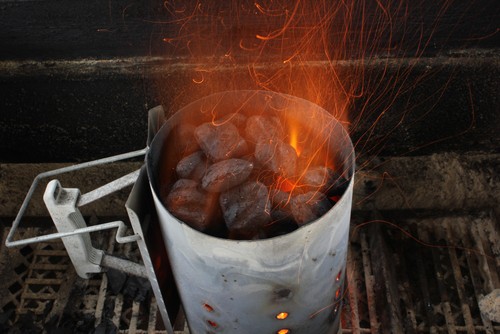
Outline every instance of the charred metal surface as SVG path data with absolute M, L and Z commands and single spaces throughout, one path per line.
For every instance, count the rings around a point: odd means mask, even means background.
M 20 329 L 22 333 L 28 324 L 32 329 L 31 333 L 51 332 L 57 329 L 63 333 L 70 331 L 74 333 L 98 333 L 102 330 L 107 333 L 113 330 L 122 333 L 146 333 L 151 330 L 155 333 L 166 333 L 147 279 L 140 281 L 136 277 L 125 275 L 118 289 L 110 279 L 117 279 L 116 275 L 97 274 L 87 280 L 79 278 L 73 268 L 62 243 L 58 241 L 37 244 L 14 250 L 1 249 L 0 260 L 3 264 L 1 272 L 3 278 L 0 290 L 0 313 L 8 316 L 2 325 L 11 330 Z M 140 260 L 138 249 L 127 245 L 116 244 L 112 234 L 102 234 L 98 240 L 99 246 L 105 248 L 107 252 L 115 252 L 125 257 Z M 45 228 L 26 228 L 19 232 L 26 237 L 46 233 Z M 4 229 L 2 241 L 5 241 L 6 232 Z M 183 320 L 180 327 L 184 327 Z
M 443 332 L 462 333 L 496 333 L 500 328 L 500 323 L 493 323 L 480 313 L 477 301 L 499 284 L 498 277 L 500 259 L 498 229 L 498 221 L 489 211 L 471 215 L 464 215 L 420 218 L 414 218 L 410 213 L 404 218 L 384 217 L 386 222 L 397 224 L 390 225 L 381 220 L 377 220 L 367 225 L 357 225 L 355 221 L 363 222 L 364 218 L 355 217 L 351 237 L 351 244 L 348 265 L 349 296 L 345 297 L 347 304 L 343 321 L 344 332 L 351 333 L 377 332 L 384 333 L 439 333 Z
M 347 291 L 341 297 L 344 302 L 342 317 L 342 333 L 472 333 L 493 334 L 500 331 L 500 323 L 493 322 L 479 311 L 478 300 L 500 286 L 499 267 L 500 261 L 498 221 L 490 210 L 466 215 L 416 216 L 409 212 L 404 217 L 385 215 L 384 220 L 398 225 L 389 225 L 378 220 L 365 226 L 368 219 L 359 213 L 353 217 L 346 277 Z M 114 329 L 121 333 L 165 333 L 154 299 L 149 294 L 144 300 L 128 293 L 132 287 L 114 290 L 107 276 L 99 274 L 86 281 L 77 277 L 60 242 L 50 242 L 19 249 L 8 249 L 2 244 L 0 255 L 2 281 L 0 283 L 0 322 L 0 328 L 32 329 L 36 333 L 43 330 L 72 328 L 74 333 L 93 332 L 97 329 Z M 102 236 L 100 246 L 110 252 L 114 250 L 133 258 L 139 256 L 137 249 L 115 244 L 112 236 Z M 273 298 L 288 298 L 292 292 L 283 287 L 276 287 Z M 44 228 L 27 228 L 19 231 L 26 236 L 46 233 Z M 180 321 L 175 327 L 176 333 L 189 333 L 181 314 Z M 389 318 L 395 311 L 401 315 L 397 318 Z M 214 305 L 200 305 L 210 311 Z
M 366 162 L 358 161 L 358 180 L 360 180 L 355 192 L 354 209 L 398 210 L 458 210 L 490 207 L 495 208 L 500 201 L 500 176 L 498 172 L 500 164 L 500 154 L 472 153 L 466 154 L 450 153 L 427 156 L 411 157 L 370 158 Z
M 384 280 L 376 280 L 373 289 L 374 295 L 383 296 L 387 298 L 376 298 L 375 301 L 376 310 L 378 311 L 380 322 L 386 324 L 392 333 L 403 333 L 403 318 L 401 311 L 400 302 L 398 298 L 398 282 L 396 276 L 395 268 L 394 264 L 396 259 L 393 256 L 387 241 L 387 236 L 381 230 L 380 224 L 367 227 L 367 232 L 372 236 L 369 240 L 370 256 L 372 272 L 375 277 L 384 277 Z

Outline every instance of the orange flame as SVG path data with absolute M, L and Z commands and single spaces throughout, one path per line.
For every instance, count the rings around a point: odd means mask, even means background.
M 298 146 L 298 132 L 296 128 L 294 128 L 292 129 L 291 130 L 290 136 L 290 140 L 289 144 L 294 148 L 297 153 L 298 156 L 300 156 L 301 151 Z
M 292 192 L 296 185 L 293 182 L 286 178 L 280 176 L 278 179 L 277 183 L 278 185 L 278 189 L 279 189 L 285 192 Z

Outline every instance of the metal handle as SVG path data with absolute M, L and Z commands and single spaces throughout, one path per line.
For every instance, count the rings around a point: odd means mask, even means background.
M 127 159 L 143 155 L 147 152 L 148 148 L 139 150 L 100 159 L 41 173 L 36 176 L 28 192 L 7 236 L 5 243 L 7 247 L 14 247 L 34 243 L 51 240 L 72 235 L 92 232 L 115 227 L 119 227 L 120 224 L 116 224 L 117 222 L 79 229 L 68 233 L 56 233 L 24 239 L 17 240 L 13 240 L 16 231 L 20 224 L 35 191 L 41 180 L 58 175 L 95 166 Z M 133 184 L 137 178 L 139 171 L 134 172 L 83 195 L 80 198 L 77 205 L 82 206 L 91 202 L 99 198 Z M 121 238 L 118 242 L 124 242 Z M 134 240 L 127 240 L 126 243 Z M 124 229 L 119 229 L 120 233 Z

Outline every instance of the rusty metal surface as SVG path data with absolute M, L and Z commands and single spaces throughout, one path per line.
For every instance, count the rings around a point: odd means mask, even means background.
M 361 214 L 355 214 L 351 228 L 351 238 L 347 266 L 347 290 L 343 297 L 344 303 L 342 322 L 343 333 L 375 333 L 394 332 L 394 328 L 402 328 L 402 333 L 496 333 L 500 331 L 500 323 L 491 322 L 479 312 L 478 300 L 495 288 L 499 288 L 500 242 L 498 220 L 488 210 L 472 214 L 433 216 L 424 217 L 407 211 L 403 217 L 385 217 L 389 222 L 398 223 L 397 227 L 376 221 L 367 225 L 362 225 L 368 220 Z M 136 303 L 122 294 L 113 295 L 110 291 L 110 283 L 105 274 L 94 275 L 90 280 L 79 279 L 72 267 L 61 242 L 48 242 L 19 249 L 7 249 L 2 242 L 0 253 L 0 316 L 9 315 L 7 323 L 0 323 L 7 330 L 15 328 L 31 313 L 31 319 L 40 333 L 51 324 L 51 319 L 58 319 L 58 325 L 62 327 L 72 323 L 75 333 L 80 333 L 76 318 L 82 323 L 89 322 L 93 328 L 110 319 L 119 329 L 119 333 L 165 333 L 154 299 Z M 115 250 L 132 257 L 139 257 L 139 252 L 130 245 L 116 244 L 112 236 L 103 236 L 100 245 L 108 251 Z M 400 316 L 394 321 L 384 322 L 383 314 L 375 305 L 383 303 L 388 306 L 389 300 L 398 304 L 390 312 L 399 312 Z M 43 232 L 42 228 L 21 228 L 19 232 L 29 237 Z M 175 333 L 189 333 L 182 320 L 175 325 Z M 387 263 L 381 270 L 374 269 L 381 263 Z M 383 286 L 393 286 L 384 291 Z M 7 236 L 4 228 L 3 239 Z M 393 272 L 385 277 L 387 271 Z
M 353 333 L 376 332 L 413 333 L 499 333 L 500 324 L 492 322 L 479 313 L 478 301 L 496 287 L 500 286 L 499 276 L 500 268 L 500 243 L 498 222 L 489 211 L 473 214 L 438 217 L 432 216 L 422 218 L 414 215 L 386 220 L 375 220 L 366 225 L 355 225 L 351 232 L 351 240 L 348 266 L 349 284 L 349 292 L 344 321 L 345 332 Z

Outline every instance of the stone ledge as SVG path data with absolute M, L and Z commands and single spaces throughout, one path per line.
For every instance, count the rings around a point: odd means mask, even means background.
M 471 153 L 462 155 L 448 153 L 419 157 L 405 157 L 373 158 L 357 172 L 355 179 L 353 210 L 373 210 L 380 211 L 403 210 L 426 210 L 443 211 L 480 209 L 497 207 L 500 202 L 500 176 L 497 169 L 500 164 L 500 154 Z M 35 176 L 40 173 L 68 165 L 49 163 L 45 164 L 0 164 L 0 217 L 15 217 Z M 58 178 L 64 187 L 77 187 L 84 193 L 141 167 L 142 162 L 119 162 L 67 174 Z M 112 216 L 127 216 L 124 207 L 130 188 L 128 188 L 82 208 L 83 215 Z M 41 198 L 44 187 L 42 183 L 27 214 L 33 217 L 48 216 Z
M 143 146 L 146 140 L 147 110 L 161 103 L 168 114 L 174 113 L 186 104 L 205 95 L 205 91 L 191 81 L 197 65 L 188 63 L 185 58 L 171 59 L 156 57 L 130 57 L 103 60 L 87 59 L 51 61 L 0 61 L 0 89 L 4 97 L 0 103 L 0 155 L 3 162 L 23 163 L 84 161 L 134 150 Z M 497 49 L 471 52 L 461 56 L 445 55 L 429 58 L 412 59 L 378 58 L 366 64 L 367 79 L 373 79 L 362 96 L 354 100 L 349 117 L 353 125 L 351 133 L 360 154 L 371 156 L 423 155 L 448 151 L 463 152 L 478 150 L 497 152 L 500 144 L 500 120 L 497 116 L 500 81 L 500 57 Z M 248 74 L 248 67 L 231 68 L 231 82 L 224 86 L 241 89 L 258 89 Z M 213 82 L 227 82 L 229 67 L 217 66 L 211 74 Z M 357 64 L 357 60 L 338 62 L 339 71 L 349 76 L 349 69 Z M 276 71 L 278 63 L 261 64 L 263 73 Z M 394 81 L 400 71 L 406 73 L 403 82 Z M 326 65 L 323 61 L 309 64 L 317 69 Z

